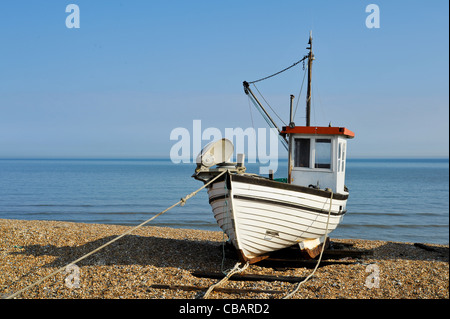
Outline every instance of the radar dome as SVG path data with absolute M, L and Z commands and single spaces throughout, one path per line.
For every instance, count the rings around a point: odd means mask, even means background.
M 208 143 L 202 150 L 196 159 L 197 165 L 201 165 L 205 167 L 210 167 L 222 163 L 227 162 L 231 157 L 233 153 L 234 149 L 234 145 L 228 139 L 222 138 L 222 139 Z

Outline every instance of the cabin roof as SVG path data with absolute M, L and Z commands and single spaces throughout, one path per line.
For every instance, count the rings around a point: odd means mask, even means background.
M 351 131 L 344 127 L 328 127 L 306 126 L 296 126 L 292 128 L 288 126 L 283 126 L 281 134 L 304 134 L 311 135 L 315 134 L 320 135 L 343 135 L 349 138 L 352 138 L 356 135 Z

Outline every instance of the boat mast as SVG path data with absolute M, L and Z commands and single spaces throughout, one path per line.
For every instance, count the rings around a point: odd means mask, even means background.
M 308 57 L 308 82 L 306 102 L 306 126 L 310 126 L 311 96 L 311 79 L 312 61 L 314 60 L 314 56 L 312 52 L 312 33 L 310 30 L 310 35 L 307 49 L 309 50 L 309 54 L 304 58 Z M 289 137 L 288 164 L 288 183 L 292 183 L 292 171 L 293 167 L 292 158 L 293 138 L 291 134 Z M 292 104 L 294 96 L 291 94 L 290 117 L 290 121 L 289 126 L 292 128 L 296 126 L 293 121 L 292 112 Z
M 312 33 L 310 30 L 310 35 L 308 45 L 309 43 L 309 47 L 306 48 L 310 50 L 309 52 L 308 59 L 308 79 L 307 88 L 306 107 L 306 126 L 310 126 L 310 122 L 311 104 L 311 84 L 312 66 L 312 62 L 314 59 L 314 55 L 312 51 Z

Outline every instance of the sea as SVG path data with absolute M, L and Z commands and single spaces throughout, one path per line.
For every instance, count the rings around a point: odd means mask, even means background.
M 200 187 L 202 183 L 192 178 L 196 165 L 191 163 L 174 163 L 169 159 L 0 159 L 0 219 L 49 220 L 89 223 L 111 224 L 135 226 L 157 214 Z M 350 193 L 347 205 L 347 213 L 339 227 L 331 234 L 330 238 L 343 238 L 422 243 L 449 244 L 449 159 L 347 159 L 346 185 Z M 182 207 L 177 206 L 146 225 L 217 231 L 221 231 L 214 218 L 208 202 L 207 191 L 203 189 Z M 275 178 L 286 178 L 287 160 L 279 160 Z M 258 164 L 246 164 L 248 172 L 258 173 Z

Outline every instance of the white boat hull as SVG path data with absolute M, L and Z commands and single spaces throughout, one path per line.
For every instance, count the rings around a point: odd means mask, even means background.
M 225 174 L 225 179 L 213 183 L 208 189 L 209 199 L 217 223 L 227 235 L 239 253 L 242 260 L 251 262 L 260 260 L 262 256 L 266 256 L 271 252 L 285 248 L 303 242 L 321 238 L 323 239 L 339 225 L 343 218 L 348 194 L 334 194 L 331 200 L 332 193 L 328 191 L 320 190 L 278 182 L 255 176 L 229 174 Z M 331 201 L 331 211 L 329 215 L 330 205 Z

